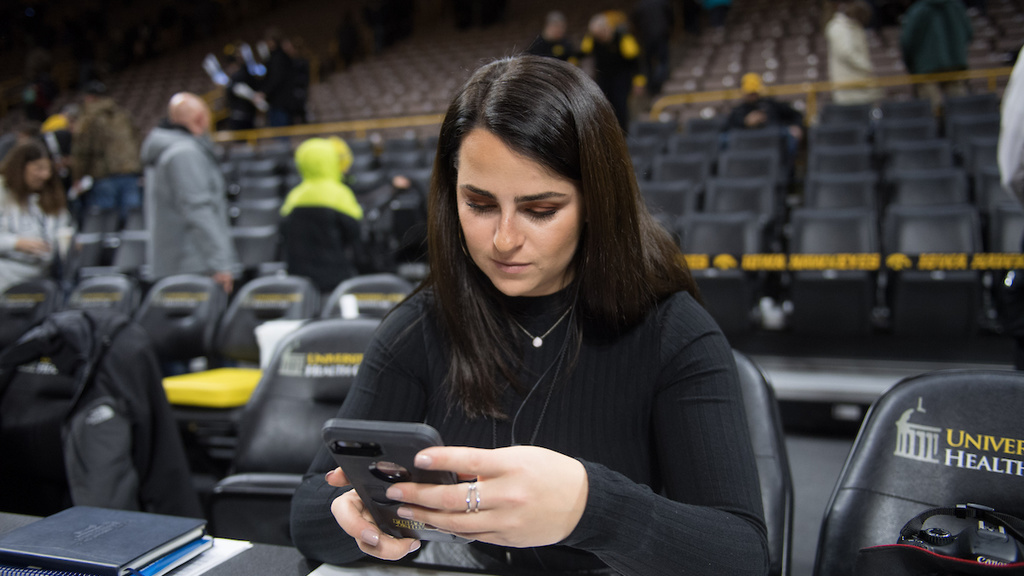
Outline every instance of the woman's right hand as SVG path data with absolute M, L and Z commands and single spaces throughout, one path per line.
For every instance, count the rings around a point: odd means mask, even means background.
M 50 244 L 40 238 L 20 237 L 16 241 L 14 246 L 15 250 L 33 255 L 42 257 L 50 253 L 51 249 Z
M 355 490 L 350 490 L 334 500 L 331 505 L 331 511 L 339 525 L 346 533 L 355 539 L 360 549 L 366 554 L 385 560 L 397 560 L 418 549 L 421 544 L 419 540 L 406 538 L 398 539 L 382 532 L 378 527 Z M 327 473 L 326 480 L 329 485 L 337 487 L 349 486 L 349 482 L 341 469 L 337 468 Z

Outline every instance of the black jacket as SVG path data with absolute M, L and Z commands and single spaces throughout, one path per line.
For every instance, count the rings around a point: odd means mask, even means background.
M 202 515 L 179 432 L 163 390 L 159 366 L 144 331 L 121 313 L 104 310 L 69 310 L 52 314 L 0 354 L 0 461 L 19 463 L 0 476 L 0 509 L 46 515 L 73 504 L 128 509 L 195 517 Z

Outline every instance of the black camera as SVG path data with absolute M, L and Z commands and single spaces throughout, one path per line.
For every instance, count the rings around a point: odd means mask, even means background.
M 914 533 L 900 535 L 899 543 L 916 546 L 940 555 L 974 561 L 984 564 L 999 565 L 1024 561 L 1024 547 L 1001 526 L 991 526 L 979 519 L 976 526 L 968 526 L 955 535 L 941 527 L 923 528 Z

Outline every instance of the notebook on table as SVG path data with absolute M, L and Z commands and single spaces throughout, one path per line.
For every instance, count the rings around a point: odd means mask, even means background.
M 202 519 L 82 506 L 75 506 L 16 529 L 0 537 L 0 574 L 20 574 L 13 569 L 34 568 L 51 571 L 100 576 L 119 576 L 132 575 L 158 576 L 197 555 L 212 545 L 212 539 L 205 537 L 206 520 Z

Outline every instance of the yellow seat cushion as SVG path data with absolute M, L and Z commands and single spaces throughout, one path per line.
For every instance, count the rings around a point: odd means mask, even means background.
M 182 405 L 215 408 L 229 408 L 243 406 L 248 402 L 262 375 L 262 370 L 255 368 L 219 368 L 209 370 L 167 377 L 163 379 L 163 386 L 169 403 L 173 405 Z

